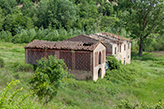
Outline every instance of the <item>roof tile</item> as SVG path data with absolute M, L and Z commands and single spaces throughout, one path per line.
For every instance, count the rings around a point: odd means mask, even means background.
M 93 51 L 99 42 L 95 43 L 87 42 L 82 42 L 66 41 L 57 41 L 59 42 L 54 41 L 50 41 L 36 40 L 36 39 L 34 40 L 25 46 L 24 48 L 29 48 L 44 49 L 63 49 L 78 50 L 82 50 Z

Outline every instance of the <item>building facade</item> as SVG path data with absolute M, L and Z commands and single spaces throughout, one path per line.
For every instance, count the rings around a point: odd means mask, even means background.
M 125 38 L 121 36 L 119 36 L 109 33 L 104 32 L 102 33 L 98 33 L 85 35 L 81 35 L 73 37 L 74 38 L 67 39 L 67 41 L 81 41 L 86 42 L 84 41 L 93 42 L 101 41 L 106 47 L 106 56 L 114 55 L 115 56 L 117 60 L 122 62 L 122 64 L 130 64 L 131 62 L 131 39 Z
M 48 41 L 34 40 L 25 46 L 25 59 L 26 63 L 35 64 L 37 64 L 36 60 L 38 60 L 42 58 L 42 57 L 46 57 L 46 58 L 50 55 L 56 55 L 57 59 L 64 59 L 64 60 L 69 70 L 70 68 L 70 73 L 74 74 L 77 79 L 91 79 L 95 82 L 98 78 L 99 77 L 103 78 L 105 74 L 105 70 L 106 54 L 106 48 L 104 44 L 100 42 L 97 41 L 93 42 L 83 42 L 77 41 L 79 42 L 71 41 L 62 41 L 58 42 Z

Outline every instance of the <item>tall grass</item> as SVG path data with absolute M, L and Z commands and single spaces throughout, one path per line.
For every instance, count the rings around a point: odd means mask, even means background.
M 154 109 L 158 106 L 163 106 L 163 101 L 162 100 L 164 96 L 163 90 L 164 84 L 164 70 L 163 63 L 164 57 L 162 53 L 152 53 L 144 52 L 143 57 L 139 57 L 134 50 L 132 53 L 132 60 L 130 65 L 123 66 L 118 63 L 121 66 L 120 69 L 115 69 L 108 71 L 106 77 L 102 79 L 99 78 L 98 81 L 94 82 L 90 80 L 83 80 L 79 81 L 69 77 L 68 84 L 63 89 L 59 90 L 57 95 L 49 104 L 45 105 L 41 105 L 38 100 L 37 96 L 35 97 L 29 97 L 26 99 L 27 105 L 31 105 L 35 108 L 42 109 L 48 109 L 46 108 L 52 109 L 56 108 L 75 109 L 98 109 L 121 108 L 134 108 L 136 105 L 136 108 L 150 108 Z M 0 45 L 0 58 L 4 59 L 5 66 L 2 68 L 0 68 L 0 84 L 1 90 L 0 89 L 1 94 L 3 91 L 2 89 L 6 87 L 6 83 L 17 79 L 21 82 L 15 88 L 17 89 L 23 87 L 23 90 L 19 92 L 15 99 L 19 99 L 19 95 L 24 95 L 30 92 L 30 87 L 29 83 L 30 79 L 33 75 L 33 71 L 24 69 L 28 68 L 32 69 L 32 66 L 26 66 L 25 61 L 25 57 L 24 48 L 25 44 L 16 44 L 1 42 Z M 23 69 L 19 68 L 23 67 Z

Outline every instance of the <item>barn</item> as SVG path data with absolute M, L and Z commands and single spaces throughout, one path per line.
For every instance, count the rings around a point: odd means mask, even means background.
M 91 79 L 95 82 L 98 78 L 99 77 L 103 78 L 105 74 L 105 70 L 106 54 L 106 46 L 102 43 L 100 41 L 90 42 L 70 41 L 57 41 L 59 42 L 52 41 L 34 40 L 28 44 L 24 47 L 25 49 L 25 59 L 26 63 L 34 64 L 38 64 L 36 62 L 36 60 L 42 59 L 40 58 L 45 57 L 47 58 L 50 55 L 56 55 L 57 59 L 63 59 L 71 73 L 74 74 L 77 79 Z

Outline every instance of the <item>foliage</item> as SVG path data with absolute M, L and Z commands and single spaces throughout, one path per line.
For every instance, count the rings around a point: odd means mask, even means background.
M 17 62 L 13 63 L 14 64 L 10 67 L 15 71 L 13 72 L 22 72 L 20 71 L 27 72 L 32 72 L 33 70 L 33 66 L 30 64 L 22 63 L 18 62 Z
M 3 28 L 3 24 L 4 18 L 2 15 L 3 13 L 1 7 L 0 8 L 0 32 Z
M 0 40 L 4 41 L 5 42 L 11 42 L 12 38 L 12 36 L 11 32 L 7 31 L 4 31 L 4 30 L 0 32 Z
M 115 57 L 113 54 L 112 56 L 108 56 L 107 58 L 108 62 L 107 62 L 109 66 L 110 71 L 111 70 L 116 69 L 120 69 L 120 67 L 121 65 Z
M 113 82 L 114 83 L 130 82 L 135 81 L 135 79 L 138 75 L 136 70 L 132 70 L 134 69 L 129 67 L 122 65 L 124 64 L 119 63 L 117 59 L 113 56 L 108 56 L 110 57 L 107 57 L 109 68 L 106 72 L 105 77 L 106 79 Z
M 3 68 L 5 65 L 4 61 L 1 57 L 0 59 L 0 68 Z
M 16 109 L 20 108 L 24 109 L 28 108 L 32 108 L 29 104 L 28 106 L 24 104 L 27 104 L 24 102 L 25 100 L 28 96 L 27 94 L 21 96 L 19 100 L 16 100 L 15 98 L 18 94 L 19 92 L 20 94 L 20 90 L 21 92 L 23 88 L 15 89 L 14 88 L 13 86 L 17 85 L 17 84 L 21 82 L 18 80 L 12 80 L 9 84 L 8 82 L 6 88 L 4 88 L 4 90 L 2 94 L 1 93 L 0 102 L 0 108 L 9 108 Z M 14 90 L 12 93 L 10 93 L 12 89 L 13 90 Z
M 70 38 L 72 36 L 79 35 L 81 32 L 81 30 L 75 29 L 74 30 L 72 29 L 69 31 L 64 30 L 66 29 L 62 29 L 54 30 L 50 28 L 51 29 L 45 29 L 42 27 L 37 30 L 33 29 L 26 30 L 21 28 L 22 27 L 20 27 L 16 28 L 16 30 L 17 34 L 12 38 L 12 42 L 15 43 L 28 43 L 35 39 L 45 40 L 54 41 L 59 41 Z M 4 36 L 2 39 L 3 41 Z
M 163 29 L 159 29 L 162 28 L 164 21 L 164 5 L 163 0 L 142 0 L 144 1 L 137 0 L 133 2 L 134 1 L 128 0 L 122 0 L 118 3 L 122 4 L 120 5 L 121 9 L 123 9 L 128 13 L 125 18 L 124 24 L 127 30 L 131 32 L 131 37 L 135 38 L 133 39 L 138 39 L 139 43 L 139 55 L 142 56 L 143 46 L 148 37 L 153 33 L 163 34 Z
M 76 7 L 68 0 L 50 0 L 49 2 L 42 0 L 44 1 L 39 2 L 37 8 L 37 14 L 36 14 L 38 19 L 37 22 L 38 26 L 44 26 L 42 27 L 47 28 L 51 23 L 52 27 L 58 28 L 65 27 L 67 22 L 70 20 L 70 24 L 69 25 L 75 21 L 76 21 L 77 17 L 76 15 L 77 11 Z
M 22 14 L 25 16 L 27 16 L 33 19 L 33 18 L 35 14 L 34 3 L 29 1 L 30 0 L 25 0 L 23 4 L 23 7 L 21 9 Z
M 137 108 L 144 109 L 163 109 L 164 107 L 164 101 L 162 100 L 157 103 L 153 104 L 141 103 L 131 104 L 129 101 L 125 100 L 121 100 L 121 102 L 114 107 L 117 109 L 119 108 L 124 109 L 133 109 Z
M 32 78 L 30 84 L 33 86 L 31 87 L 35 95 L 36 94 L 39 98 L 39 99 L 44 101 L 45 104 L 52 100 L 52 98 L 56 95 L 59 88 L 63 87 L 64 84 L 62 83 L 64 82 L 67 75 L 67 71 L 65 64 L 63 60 L 59 60 L 54 56 L 49 56 L 48 59 L 44 58 L 42 58 L 37 62 L 38 66 L 35 72 L 33 77 Z
M 0 7 L 4 10 L 2 11 L 6 14 L 5 15 L 13 13 L 16 9 L 17 2 L 15 1 L 17 0 L 0 0 Z
M 134 80 L 129 82 L 126 78 L 123 81 L 116 76 L 116 82 L 111 80 L 117 73 L 112 74 L 108 81 L 106 77 L 102 79 L 98 79 L 98 81 L 94 82 L 91 80 L 78 80 L 70 78 L 67 80 L 68 84 L 62 90 L 58 90 L 57 95 L 46 105 L 41 104 L 38 100 L 38 96 L 29 96 L 25 99 L 23 106 L 27 109 L 60 109 L 64 108 L 69 109 L 79 109 L 83 108 L 90 109 L 110 109 L 110 108 L 114 109 L 116 107 L 118 109 L 117 105 L 124 105 L 126 102 L 122 103 L 122 100 L 126 100 L 128 105 L 134 107 L 138 104 L 140 107 L 135 108 L 141 108 L 142 103 L 146 107 L 142 109 L 149 107 L 153 107 L 150 109 L 154 109 L 155 105 L 159 103 L 163 103 L 162 99 L 164 95 L 163 90 L 164 84 L 164 52 L 144 52 L 142 57 L 138 56 L 137 51 L 132 51 L 132 57 L 131 64 L 122 65 L 131 72 L 136 74 L 139 76 L 135 76 Z M 30 79 L 28 78 L 32 78 L 34 74 L 33 72 L 15 72 L 13 68 L 11 68 L 13 64 L 17 62 L 21 64 L 25 62 L 25 52 L 23 47 L 27 44 L 16 44 L 5 42 L 0 42 L 0 58 L 3 58 L 5 61 L 5 67 L 0 69 L 0 80 L 1 92 L 3 92 L 3 88 L 6 87 L 6 83 L 11 81 L 11 80 L 16 78 L 20 80 L 20 83 L 13 88 L 8 94 L 9 95 L 16 89 L 23 87 L 23 90 L 17 94 L 14 98 L 14 102 L 18 101 L 22 95 L 27 94 L 30 90 L 30 83 L 29 85 Z M 125 71 L 123 76 L 127 74 Z M 126 106 L 122 106 L 123 108 Z M 9 98 L 9 96 L 6 97 Z

